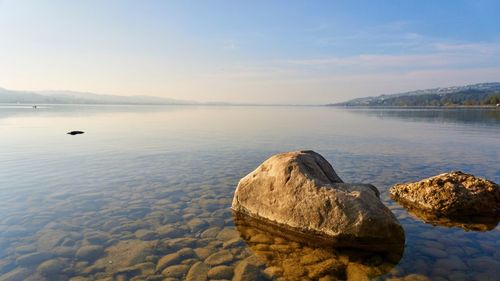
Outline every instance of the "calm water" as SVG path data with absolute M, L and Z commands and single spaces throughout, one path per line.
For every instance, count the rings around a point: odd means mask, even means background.
M 500 109 L 351 109 L 320 107 L 221 107 L 173 106 L 169 107 L 93 106 L 45 106 L 35 110 L 29 107 L 0 106 L 0 280 L 209 280 L 238 278 L 244 268 L 245 273 L 289 280 L 360 280 L 371 278 L 380 280 L 500 280 L 500 226 L 479 222 L 461 223 L 446 221 L 426 223 L 425 218 L 407 211 L 388 197 L 386 190 L 395 183 L 416 180 L 452 170 L 460 170 L 500 182 Z M 402 255 L 394 260 L 378 254 L 349 250 L 316 249 L 234 220 L 229 208 L 237 181 L 274 153 L 299 149 L 313 149 L 329 160 L 343 181 L 372 183 L 380 189 L 383 202 L 391 208 L 405 229 L 406 241 Z M 86 134 L 74 136 L 65 135 L 69 130 L 83 130 Z

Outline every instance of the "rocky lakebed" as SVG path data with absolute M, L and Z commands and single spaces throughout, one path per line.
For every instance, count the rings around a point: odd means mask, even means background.
M 213 176 L 211 169 L 189 179 L 179 176 L 165 188 L 163 180 L 153 181 L 143 184 L 144 177 L 128 178 L 124 175 L 116 190 L 84 190 L 72 189 L 54 192 L 49 195 L 34 193 L 27 197 L 31 209 L 27 212 L 17 198 L 5 199 L 11 208 L 0 222 L 0 281 L 25 280 L 29 281 L 152 280 L 323 280 L 494 280 L 500 273 L 500 238 L 496 220 L 485 222 L 456 220 L 439 216 L 427 222 L 386 196 L 381 196 L 376 188 L 368 184 L 344 184 L 333 170 L 324 170 L 329 163 L 313 155 L 314 161 L 302 167 L 261 167 L 242 180 L 233 199 L 236 174 Z M 290 187 L 298 201 L 293 201 L 291 194 L 281 193 L 278 184 Z M 313 188 L 318 183 L 323 186 L 333 186 L 338 192 L 334 194 L 325 187 Z M 280 169 L 285 173 L 284 182 L 273 170 Z M 194 164 L 191 159 L 189 166 L 206 165 L 210 162 Z M 342 248 L 320 242 L 333 241 Z M 265 177 L 271 177 L 274 183 L 266 182 Z M 225 167 L 214 165 L 220 172 Z M 305 177 L 300 170 L 307 169 Z M 265 189 L 278 193 L 266 193 Z

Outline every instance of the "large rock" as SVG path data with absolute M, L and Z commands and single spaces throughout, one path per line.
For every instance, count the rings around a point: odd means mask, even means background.
M 312 151 L 296 151 L 276 155 L 271 157 L 249 174 L 240 180 L 232 202 L 232 209 L 238 213 L 250 216 L 289 230 L 311 236 L 311 241 L 326 243 L 334 246 L 362 248 L 372 250 L 387 250 L 388 246 L 395 245 L 399 247 L 404 239 L 404 232 L 401 226 L 390 210 L 383 205 L 379 198 L 379 193 L 374 186 L 366 184 L 352 184 L 344 183 L 335 172 L 330 164 L 320 155 Z
M 397 184 L 390 188 L 390 192 L 391 196 L 402 203 L 421 210 L 434 214 L 447 216 L 490 215 L 498 215 L 500 212 L 500 186 L 491 181 L 458 171 L 446 173 L 431 177 L 418 182 L 411 183 Z

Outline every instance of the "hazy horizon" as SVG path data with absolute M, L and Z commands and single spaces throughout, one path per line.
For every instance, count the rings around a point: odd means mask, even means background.
M 15 90 L 65 90 L 124 96 L 143 95 L 191 101 L 272 104 L 322 104 L 340 102 L 355 98 L 423 89 L 497 81 L 500 76 L 500 19 L 496 16 L 500 3 L 493 1 L 449 1 L 425 3 L 421 1 L 374 1 L 359 3 L 345 1 L 327 2 L 278 2 L 254 1 L 250 3 L 219 1 L 205 5 L 181 1 L 160 2 L 108 1 L 92 1 L 76 2 L 56 1 L 0 0 L 0 81 L 0 87 Z

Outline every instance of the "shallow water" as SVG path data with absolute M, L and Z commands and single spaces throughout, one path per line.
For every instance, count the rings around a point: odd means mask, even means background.
M 389 279 L 424 280 L 497 280 L 500 273 L 500 227 L 495 225 L 468 226 L 454 223 L 429 223 L 395 203 L 387 195 L 388 188 L 395 183 L 416 180 L 451 170 L 460 170 L 500 182 L 500 109 L 350 109 L 325 107 L 165 106 L 49 106 L 36 108 L 3 105 L 0 109 L 0 252 L 0 280 L 162 280 L 180 280 L 209 275 L 209 280 L 237 278 L 243 272 L 261 276 L 285 276 L 283 280 Z M 406 240 L 403 254 L 395 259 L 353 250 L 328 250 L 312 248 L 266 231 L 235 223 L 229 208 L 237 181 L 274 153 L 298 149 L 314 149 L 330 161 L 343 181 L 372 183 L 380 189 L 382 201 L 395 213 L 405 230 Z M 70 130 L 83 130 L 86 134 L 74 136 L 65 135 Z

